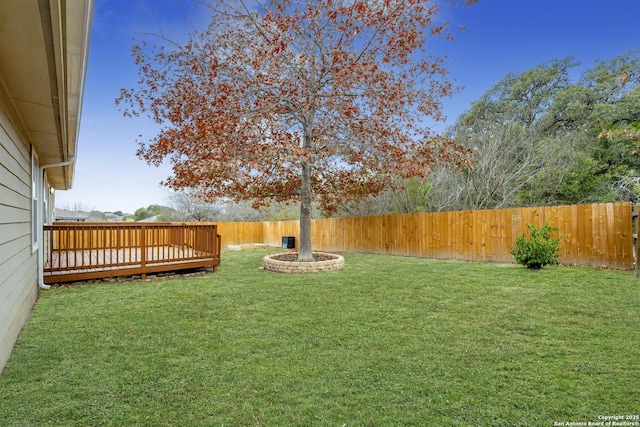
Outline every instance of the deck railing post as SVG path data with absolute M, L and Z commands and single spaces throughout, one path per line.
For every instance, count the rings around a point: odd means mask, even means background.
M 213 272 L 217 271 L 217 266 L 219 265 L 221 258 L 221 237 L 217 232 L 217 224 L 213 226 L 213 248 L 212 248 L 215 254 L 214 255 L 214 261 Z
M 146 270 L 145 272 L 146 264 L 147 247 L 146 243 L 147 237 L 146 232 L 147 228 L 143 223 L 140 227 L 141 250 L 141 263 L 142 271 L 141 276 L 142 280 L 146 280 Z

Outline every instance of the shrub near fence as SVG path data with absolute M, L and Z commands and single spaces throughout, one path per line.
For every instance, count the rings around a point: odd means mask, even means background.
M 312 221 L 312 242 L 314 250 L 341 252 L 358 252 L 486 262 L 512 262 L 511 249 L 517 237 L 527 231 L 527 222 L 540 227 L 548 220 L 551 226 L 558 228 L 557 233 L 561 240 L 560 262 L 564 264 L 627 269 L 633 269 L 632 207 L 630 203 L 607 203 L 578 205 L 490 210 L 466 211 L 318 219 Z M 299 237 L 299 221 L 281 221 L 256 223 L 217 223 L 224 244 L 263 243 L 280 247 L 282 236 L 295 236 L 297 244 Z

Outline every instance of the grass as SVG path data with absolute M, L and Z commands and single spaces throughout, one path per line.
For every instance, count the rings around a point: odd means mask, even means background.
M 599 416 L 640 414 L 640 282 L 632 273 L 556 266 L 534 272 L 515 265 L 479 264 L 347 253 L 345 270 L 307 275 L 285 275 L 257 270 L 265 251 L 225 252 L 218 273 L 161 282 L 112 284 L 56 288 L 42 293 L 0 379 L 0 424 L 9 426 L 74 425 L 252 425 L 400 426 L 421 425 L 454 426 L 550 426 L 568 422 L 597 422 Z

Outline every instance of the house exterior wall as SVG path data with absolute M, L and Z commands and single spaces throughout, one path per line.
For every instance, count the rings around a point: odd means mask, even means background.
M 32 173 L 31 150 L 26 134 L 21 128 L 21 122 L 0 78 L 0 373 L 4 367 L 11 353 L 14 344 L 27 319 L 38 294 L 38 275 L 37 252 L 33 250 L 32 217 Z

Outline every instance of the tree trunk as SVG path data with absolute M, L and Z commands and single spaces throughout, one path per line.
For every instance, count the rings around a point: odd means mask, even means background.
M 299 248 L 298 261 L 305 262 L 313 261 L 312 253 L 311 234 L 312 191 L 311 184 L 311 164 L 308 159 L 302 160 L 301 169 L 300 206 L 300 243 Z M 310 111 L 306 117 L 302 124 L 303 129 L 302 142 L 303 148 L 310 150 L 313 145 L 313 133 L 312 133 L 314 117 L 314 112 Z
M 300 194 L 301 198 L 300 207 L 300 240 L 298 261 L 305 261 L 303 262 L 313 261 L 311 241 L 311 178 L 310 171 L 311 167 L 309 163 L 305 161 L 302 165 L 302 174 Z

